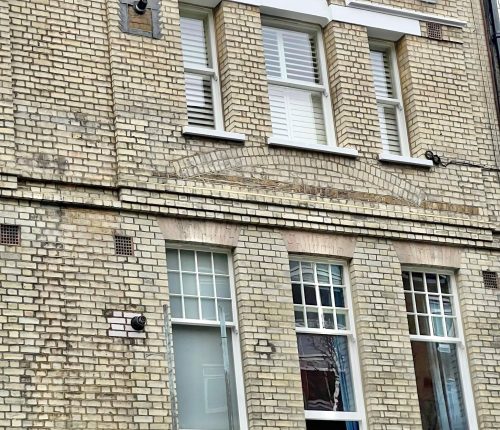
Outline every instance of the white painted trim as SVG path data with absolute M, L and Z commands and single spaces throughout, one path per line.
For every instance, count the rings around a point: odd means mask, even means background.
M 237 142 L 245 142 L 246 138 L 245 134 L 230 132 L 222 130 L 218 130 L 206 128 L 197 127 L 193 126 L 185 126 L 183 129 L 183 134 L 185 135 L 205 137 L 216 139 L 220 139 L 232 141 Z
M 434 22 L 449 26 L 462 28 L 468 25 L 466 21 L 456 19 L 444 16 L 420 12 L 408 9 L 402 9 L 370 2 L 363 0 L 346 0 L 346 5 L 349 7 L 392 15 L 405 18 L 415 19 L 417 20 Z
M 374 11 L 365 10 L 335 5 L 330 5 L 331 13 L 333 20 L 367 27 L 369 31 L 376 37 L 383 38 L 387 40 L 398 40 L 401 36 L 405 34 L 421 36 L 421 29 L 419 20 L 404 17 L 391 15 Z
M 408 165 L 429 168 L 433 166 L 432 160 L 422 159 L 418 158 L 414 158 L 410 156 L 402 156 L 383 152 L 378 157 L 379 161 L 391 163 Z
M 268 139 L 268 144 L 272 146 L 280 146 L 298 149 L 321 152 L 329 153 L 337 155 L 355 158 L 359 157 L 359 153 L 356 149 L 340 147 L 329 145 L 325 145 L 305 143 L 299 143 L 287 140 L 272 137 Z

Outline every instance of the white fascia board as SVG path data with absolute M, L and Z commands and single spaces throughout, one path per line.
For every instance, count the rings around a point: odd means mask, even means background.
M 397 41 L 405 34 L 421 36 L 420 22 L 418 20 L 404 17 L 396 16 L 384 13 L 342 6 L 330 5 L 331 13 L 333 20 L 367 27 L 369 36 L 372 37 L 392 41 Z
M 365 10 L 382 13 L 395 16 L 413 19 L 421 21 L 428 21 L 438 23 L 443 25 L 461 28 L 465 27 L 468 22 L 445 16 L 420 12 L 409 9 L 402 9 L 370 2 L 363 0 L 346 0 L 346 6 L 360 10 Z

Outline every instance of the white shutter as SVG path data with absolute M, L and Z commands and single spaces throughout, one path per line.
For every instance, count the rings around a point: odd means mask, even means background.
M 391 70 L 390 61 L 386 52 L 377 51 L 371 50 L 371 58 L 374 81 L 375 90 L 377 97 L 382 97 L 393 98 L 394 94 L 391 74 Z
M 181 16 L 181 37 L 183 53 L 184 65 L 188 70 L 185 76 L 186 86 L 186 93 L 188 113 L 188 123 L 192 126 L 207 128 L 215 128 L 213 86 L 213 77 L 204 73 L 195 73 L 199 70 L 206 71 L 211 65 L 208 48 L 206 28 L 206 20 L 200 18 Z
M 379 103 L 378 110 L 382 142 L 384 151 L 397 155 L 401 155 L 401 147 L 400 143 L 398 122 L 397 113 L 397 106 L 389 106 Z
M 191 18 L 185 17 L 181 17 L 180 25 L 181 29 L 181 36 L 184 64 L 191 67 L 209 67 L 209 61 L 206 38 L 205 21 L 202 19 Z
M 397 155 L 402 155 L 401 142 L 401 136 L 398 113 L 401 103 L 397 96 L 394 85 L 390 54 L 386 51 L 373 49 L 370 53 L 373 73 L 374 86 L 378 104 L 378 113 L 380 126 L 381 138 L 384 152 L 386 152 Z
M 274 77 L 278 78 L 282 77 L 282 70 L 281 66 L 282 60 L 280 53 L 279 44 L 279 30 L 272 28 L 267 27 L 263 27 L 263 37 L 264 49 L 266 64 L 267 75 L 270 77 Z
M 310 144 L 327 144 L 322 101 L 322 94 L 309 91 L 289 88 L 282 86 L 270 85 L 269 87 L 273 133 L 275 137 L 282 138 L 296 142 Z
M 193 74 L 185 74 L 186 86 L 186 90 L 188 113 L 188 123 L 193 126 L 208 128 L 214 128 L 214 112 L 211 77 Z

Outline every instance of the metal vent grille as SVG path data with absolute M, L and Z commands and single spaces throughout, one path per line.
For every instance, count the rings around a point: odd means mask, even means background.
M 437 23 L 431 22 L 427 22 L 427 34 L 428 38 L 436 40 L 443 40 L 443 38 L 442 25 Z
M 488 271 L 483 271 L 483 275 L 484 287 L 487 289 L 498 289 L 498 276 L 496 272 Z
M 132 237 L 124 236 L 115 235 L 114 237 L 115 249 L 115 253 L 116 255 L 127 256 L 133 256 L 134 254 Z
M 0 243 L 4 245 L 18 245 L 20 241 L 20 237 L 19 226 L 4 224 L 0 224 Z

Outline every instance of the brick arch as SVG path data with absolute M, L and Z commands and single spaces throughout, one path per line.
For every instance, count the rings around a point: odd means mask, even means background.
M 340 175 L 355 179 L 361 182 L 374 184 L 394 196 L 416 204 L 421 204 L 426 198 L 425 192 L 408 181 L 402 179 L 398 175 L 383 171 L 377 163 L 371 164 L 367 162 L 361 162 L 337 156 L 333 161 L 328 154 L 321 157 L 295 156 L 287 157 L 290 166 L 304 166 L 326 172 L 334 172 Z M 223 151 L 215 151 L 196 155 L 184 158 L 173 163 L 172 167 L 177 176 L 187 179 L 205 175 L 222 173 L 227 170 L 231 170 L 265 166 L 279 170 L 283 168 L 283 155 L 270 153 L 268 148 L 260 147 L 239 147 Z

